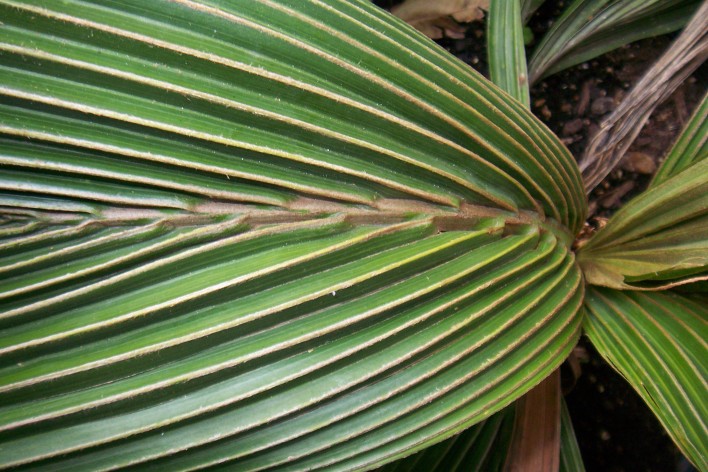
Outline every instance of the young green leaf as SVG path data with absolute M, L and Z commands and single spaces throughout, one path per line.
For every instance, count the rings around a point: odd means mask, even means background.
M 543 38 L 534 52 L 529 62 L 529 76 L 532 84 L 544 77 L 593 58 L 626 44 L 641 39 L 668 33 L 682 28 L 691 17 L 701 2 L 697 0 L 574 0 Z
M 381 14 L 359 4 L 330 6 L 315 2 L 292 7 L 277 3 L 239 5 L 236 10 L 226 5 L 207 5 L 186 1 L 142 8 L 129 2 L 114 7 L 65 3 L 48 9 L 26 2 L 3 7 L 3 94 L 10 99 L 3 130 L 16 137 L 33 137 L 62 145 L 78 145 L 91 151 L 125 154 L 134 159 L 158 161 L 197 172 L 220 173 L 221 180 L 235 175 L 250 184 L 283 186 L 309 195 L 365 203 L 381 197 L 413 198 L 454 207 L 466 202 L 516 211 L 522 209 L 546 214 L 577 230 L 582 220 L 584 204 L 576 188 L 579 181 L 572 158 L 542 125 L 501 96 L 476 74 L 444 57 L 442 53 Z M 57 116 L 97 118 L 90 121 L 134 134 L 97 140 L 98 130 L 87 143 L 70 120 L 67 126 Z M 334 175 L 343 183 L 342 191 L 308 185 L 309 175 Z M 31 124 L 12 119 L 15 111 L 29 101 L 37 104 Z M 157 153 L 137 139 L 135 133 L 147 134 L 150 139 L 162 139 Z M 287 166 L 297 172 L 273 179 L 270 168 Z M 194 148 L 206 145 L 214 156 L 196 158 Z M 366 43 L 372 34 L 379 39 L 376 50 Z M 250 198 L 270 204 L 274 200 L 254 195 Z M 68 136 L 55 128 L 71 126 Z
M 2 430 L 8 433 L 0 457 L 6 466 L 52 458 L 52 469 L 116 467 L 157 460 L 169 470 L 177 465 L 195 467 L 231 460 L 240 471 L 298 460 L 301 467 L 339 463 L 367 464 L 395 458 L 424 442 L 449 436 L 502 408 L 557 367 L 578 339 L 579 318 L 575 315 L 583 293 L 580 276 L 567 249 L 547 234 L 540 238 L 534 229 L 507 235 L 495 220 L 465 229 L 437 234 L 430 221 L 418 220 L 383 226 L 352 226 L 339 217 L 249 229 L 239 219 L 201 228 L 154 231 L 131 239 L 113 231 L 103 245 L 85 247 L 96 238 L 93 233 L 65 237 L 61 253 L 40 256 L 39 271 L 31 272 L 34 290 L 15 289 L 4 304 L 2 346 Z M 77 261 L 102 265 L 76 277 L 60 264 L 68 249 Z
M 706 399 L 708 368 L 706 361 L 708 357 L 705 340 L 708 335 L 706 302 L 705 298 L 696 302 L 671 293 L 653 293 L 627 292 L 598 288 L 590 288 L 586 297 L 585 308 L 587 315 L 584 322 L 585 331 L 603 357 L 622 374 L 652 410 L 677 445 L 700 471 L 708 468 L 706 457 L 708 446 L 706 431 L 708 419 L 708 406 Z
M 658 170 L 651 184 L 653 186 L 659 185 L 670 178 L 696 163 L 705 159 L 708 157 L 708 93 L 703 99 L 667 156 Z
M 527 70 L 523 34 L 523 27 L 519 0 L 491 0 L 488 16 L 488 55 L 491 80 L 497 85 L 529 108 L 530 102 Z
M 617 211 L 604 228 L 597 232 L 578 252 L 578 259 L 587 281 L 592 284 L 624 289 L 628 288 L 651 289 L 681 285 L 706 279 L 708 263 L 708 160 L 703 160 L 671 178 L 641 194 Z

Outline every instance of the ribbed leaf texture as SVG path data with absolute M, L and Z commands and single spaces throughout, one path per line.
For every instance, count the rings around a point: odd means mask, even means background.
M 365 1 L 140 2 L 82 1 L 0 1 L 0 215 L 0 465 L 95 471 L 139 464 L 173 471 L 219 465 L 234 470 L 289 469 L 367 469 L 408 455 L 489 417 L 532 388 L 560 364 L 578 338 L 583 284 L 568 244 L 586 216 L 579 170 L 562 144 L 521 105 L 418 34 Z
M 708 159 L 708 93 L 703 99 L 679 137 L 665 158 L 660 167 L 657 171 L 652 181 L 651 186 L 656 186 L 660 184 L 694 164 L 702 160 Z
M 218 181 L 212 193 L 229 184 L 225 176 L 240 178 L 258 189 L 243 185 L 244 198 L 232 195 L 230 200 L 275 204 L 292 199 L 294 191 L 356 203 L 371 203 L 380 196 L 406 197 L 455 206 L 462 202 L 542 212 L 577 231 L 583 215 L 577 173 L 567 152 L 553 136 L 518 105 L 504 99 L 484 80 L 383 15 L 358 3 L 334 2 L 340 10 L 319 2 L 243 2 L 212 6 L 185 1 L 167 3 L 121 2 L 121 12 L 95 2 L 90 4 L 42 2 L 4 7 L 3 93 L 8 97 L 3 125 L 7 133 L 75 145 L 95 152 L 114 152 L 141 160 L 141 177 L 152 176 L 150 164 L 157 161 L 182 166 Z M 195 197 L 143 190 L 121 204 L 192 208 Z M 26 189 L 64 195 L 62 179 Z M 108 128 L 120 128 L 102 143 L 91 143 Z M 110 202 L 111 187 L 89 196 Z M 95 116 L 89 129 L 80 121 L 88 114 Z M 376 49 L 362 42 L 377 37 Z
M 599 231 L 579 252 L 579 259 L 588 281 L 594 284 L 619 288 L 655 289 L 690 284 L 691 291 L 705 290 L 708 268 L 708 148 L 706 144 L 708 101 L 705 96 L 658 170 L 648 190 L 621 209 L 611 218 L 606 227 Z
M 708 333 L 707 299 L 703 298 L 695 301 L 670 293 L 646 293 L 589 288 L 585 305 L 587 313 L 584 324 L 585 331 L 597 349 L 628 381 L 653 411 L 681 450 L 701 471 L 708 468 L 707 456 L 708 446 L 707 430 L 708 408 L 705 395 L 708 375 L 706 340 Z
M 509 406 L 486 420 L 475 425 L 456 436 L 428 448 L 423 451 L 377 469 L 381 472 L 413 472 L 425 470 L 431 472 L 483 471 L 488 472 L 502 471 L 514 428 L 514 406 Z
M 593 284 L 618 288 L 656 289 L 700 282 L 706 280 L 708 267 L 708 160 L 703 160 L 643 193 L 621 208 L 610 220 L 577 254 L 587 280 Z
M 559 472 L 585 472 L 585 467 L 582 458 L 578 442 L 575 433 L 570 415 L 566 402 L 563 398 L 561 401 L 561 435 Z
M 682 28 L 689 20 L 700 4 L 701 0 L 574 0 L 568 7 L 543 38 L 535 50 L 529 62 L 529 72 L 530 82 L 534 83 L 544 77 L 593 58 L 631 42 L 650 37 L 668 33 Z
M 519 0 L 491 0 L 488 15 L 488 58 L 490 73 L 490 79 L 497 85 L 522 103 L 526 108 L 530 107 L 528 76 L 523 36 L 522 7 Z

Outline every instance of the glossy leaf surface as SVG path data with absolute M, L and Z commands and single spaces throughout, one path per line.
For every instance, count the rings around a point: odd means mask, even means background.
M 126 155 L 141 161 L 158 161 L 217 177 L 223 187 L 226 176 L 239 178 L 259 189 L 242 188 L 246 196 L 228 199 L 271 204 L 293 197 L 293 192 L 369 205 L 379 197 L 416 198 L 453 207 L 465 203 L 544 213 L 577 230 L 584 214 L 579 178 L 571 157 L 554 136 L 533 117 L 505 99 L 483 79 L 395 21 L 372 8 L 340 1 L 337 9 L 321 2 L 250 2 L 207 5 L 186 1 L 165 3 L 123 2 L 118 10 L 109 2 L 47 4 L 41 1 L 3 7 L 3 94 L 8 97 L 3 125 L 6 133 Z M 123 203 L 185 208 L 193 201 L 142 193 Z M 102 125 L 120 129 L 105 142 L 91 142 L 106 129 Z M 64 195 L 60 181 L 46 182 L 56 195 Z M 81 121 L 87 114 L 96 117 L 87 131 Z M 380 40 L 375 50 L 364 41 L 373 36 Z M 264 184 L 277 187 L 267 196 L 261 194 Z M 17 101 L 38 103 L 34 110 L 24 106 Z M 208 145 L 207 156 L 193 148 Z M 340 182 L 333 188 L 332 175 Z

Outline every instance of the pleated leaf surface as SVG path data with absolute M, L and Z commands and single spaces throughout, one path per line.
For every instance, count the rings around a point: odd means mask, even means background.
M 530 102 L 527 67 L 523 36 L 522 7 L 520 0 L 503 1 L 491 0 L 488 15 L 488 59 L 490 71 L 490 80 L 529 108 Z
M 625 377 L 656 415 L 676 444 L 699 470 L 706 470 L 708 407 L 705 395 L 708 375 L 706 339 L 708 335 L 708 314 L 705 297 L 696 301 L 670 293 L 622 291 L 592 287 L 588 289 L 585 305 L 587 315 L 584 322 L 585 331 L 603 357 Z
M 651 185 L 655 186 L 660 184 L 694 164 L 708 157 L 708 93 L 703 99 L 694 112 L 691 118 L 672 147 L 654 176 Z
M 399 21 L 364 1 L 141 2 L 0 1 L 0 420 L 0 465 L 55 470 L 104 470 L 137 465 L 176 471 L 221 466 L 233 470 L 370 469 L 450 437 L 510 404 L 559 365 L 577 340 L 583 284 L 569 244 L 585 217 L 585 202 L 578 170 L 562 144 L 521 105 Z
M 650 37 L 669 33 L 684 27 L 700 4 L 700 0 L 574 0 L 548 31 L 534 51 L 529 62 L 529 76 L 532 83 L 567 68 L 601 55 L 631 42 Z
M 708 160 L 701 160 L 660 184 L 653 186 L 617 211 L 603 228 L 597 232 L 587 244 L 580 249 L 578 257 L 588 281 L 593 284 L 617 288 L 654 289 L 689 284 L 699 284 L 706 279 L 708 267 Z
M 377 469 L 382 472 L 412 472 L 423 470 L 434 472 L 478 471 L 487 471 L 491 472 L 503 470 L 504 463 L 514 427 L 514 406 L 512 405 L 457 435 L 415 454 Z

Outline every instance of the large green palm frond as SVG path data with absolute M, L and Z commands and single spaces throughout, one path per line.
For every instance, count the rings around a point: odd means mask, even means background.
M 426 447 L 494 414 L 534 386 L 561 363 L 578 338 L 583 287 L 580 273 L 568 246 L 585 218 L 584 192 L 576 165 L 561 143 L 518 103 L 412 30 L 364 1 L 220 1 L 0 1 L 0 215 L 0 464 L 95 470 L 142 464 L 174 470 L 220 464 L 239 470 L 266 468 L 370 468 Z

